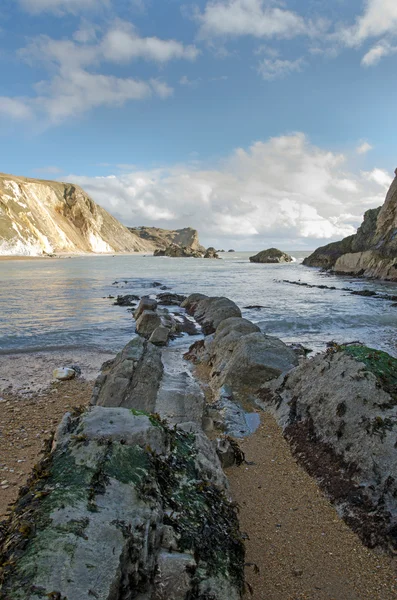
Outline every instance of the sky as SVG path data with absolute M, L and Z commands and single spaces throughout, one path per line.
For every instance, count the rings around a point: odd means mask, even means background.
M 73 182 L 82 186 L 97 202 L 128 226 L 153 225 L 166 228 L 195 227 L 204 245 L 253 250 L 275 245 L 284 249 L 312 249 L 356 232 L 365 211 L 382 204 L 396 166 L 395 135 L 397 84 L 397 4 L 396 0 L 107 0 L 2 0 L 0 7 L 0 170 L 11 174 Z

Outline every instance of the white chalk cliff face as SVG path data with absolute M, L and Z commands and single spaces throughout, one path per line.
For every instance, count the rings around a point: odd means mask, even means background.
M 105 253 L 143 251 L 153 250 L 151 244 L 135 235 L 97 204 L 79 187 L 72 184 L 32 179 L 4 174 L 0 174 L 0 255 L 40 255 L 54 253 Z

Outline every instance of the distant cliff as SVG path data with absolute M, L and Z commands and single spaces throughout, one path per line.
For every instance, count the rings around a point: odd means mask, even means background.
M 397 176 L 396 176 L 387 194 L 385 202 L 382 207 L 366 211 L 363 222 L 356 234 L 342 240 L 319 248 L 302 262 L 306 265 L 330 269 L 335 272 L 383 279 L 397 282 Z
M 97 204 L 79 187 L 72 184 L 32 179 L 4 174 L 0 174 L 0 255 L 36 255 L 56 253 L 106 253 L 140 251 L 151 251 L 151 245 L 143 239 L 135 235 Z
M 135 228 L 129 227 L 129 231 L 151 245 L 152 249 L 165 250 L 172 245 L 188 248 L 194 251 L 205 253 L 206 249 L 202 246 L 200 244 L 197 230 L 188 227 L 183 229 L 175 230 L 169 230 L 153 227 L 147 227 L 144 226 Z

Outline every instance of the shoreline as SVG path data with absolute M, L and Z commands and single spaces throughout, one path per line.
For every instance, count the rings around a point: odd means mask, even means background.
M 0 255 L 0 262 L 31 260 L 45 260 L 68 259 L 74 258 L 103 257 L 137 256 L 153 256 L 147 252 L 140 251 L 138 252 L 114 253 L 83 253 L 79 254 L 59 253 L 55 255 L 51 256 L 39 255 L 38 256 L 32 255 Z

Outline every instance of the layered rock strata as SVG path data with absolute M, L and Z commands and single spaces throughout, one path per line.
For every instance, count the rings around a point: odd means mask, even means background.
M 385 202 L 382 207 L 369 210 L 365 213 L 363 222 L 356 234 L 348 237 L 339 242 L 332 243 L 318 249 L 303 261 L 304 265 L 330 269 L 338 273 L 359 275 L 393 281 L 397 281 L 397 176 L 392 183 L 386 197 Z
M 143 251 L 149 251 L 153 247 L 144 240 L 132 233 L 105 210 L 94 202 L 81 188 L 72 184 L 26 178 L 0 174 L 0 255 L 16 254 L 37 255 L 56 253 L 105 253 Z

